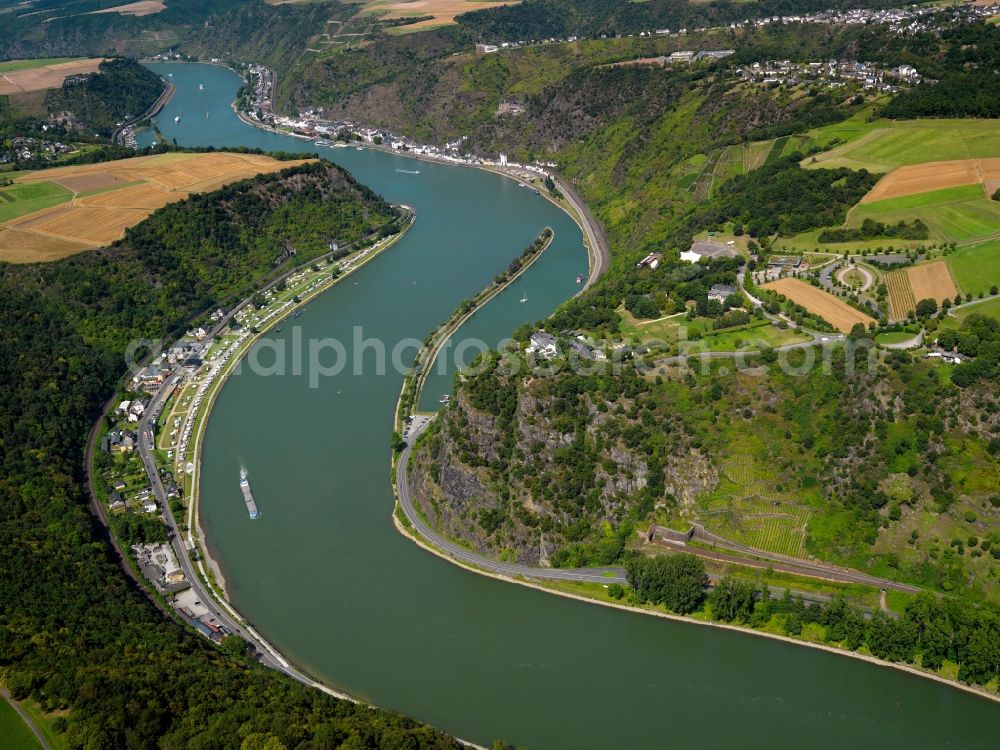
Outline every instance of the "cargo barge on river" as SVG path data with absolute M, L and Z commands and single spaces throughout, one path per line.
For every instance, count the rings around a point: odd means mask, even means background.
M 241 469 L 240 485 L 248 512 L 251 519 L 255 519 L 259 518 L 259 512 L 252 494 L 249 483 L 246 471 Z

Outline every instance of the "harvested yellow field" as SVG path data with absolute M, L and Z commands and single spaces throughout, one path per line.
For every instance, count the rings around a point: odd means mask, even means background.
M 918 302 L 925 299 L 933 299 L 939 303 L 946 299 L 953 299 L 958 293 L 947 264 L 943 261 L 936 261 L 931 263 L 911 267 L 906 270 L 914 297 Z
M 116 208 L 68 205 L 56 207 L 46 211 L 43 215 L 36 218 L 20 219 L 14 226 L 19 230 L 31 232 L 38 235 L 50 235 L 62 240 L 97 246 L 110 243 L 122 236 L 125 229 L 138 223 L 148 216 L 150 211 L 139 209 Z
M 916 301 L 907 271 L 907 268 L 886 273 L 884 277 L 889 296 L 889 307 L 890 317 L 894 320 L 903 320 L 910 312 L 915 309 Z
M 958 160 L 929 162 L 898 167 L 883 177 L 860 202 L 864 203 L 971 184 L 982 183 L 988 188 L 1000 181 L 1000 158 Z
M 890 315 L 893 320 L 905 319 L 911 311 L 915 310 L 917 302 L 927 299 L 933 299 L 940 304 L 946 299 L 952 299 L 959 294 L 949 269 L 945 261 L 937 261 L 930 263 L 885 273 L 885 282 L 888 287 Z
M 78 74 L 96 72 L 104 58 L 95 58 L 53 64 L 39 67 L 13 71 L 0 75 L 0 95 L 9 95 L 43 90 L 60 87 L 67 76 Z
M 377 0 L 366 4 L 364 11 L 386 19 L 395 19 L 428 16 L 432 18 L 398 28 L 402 31 L 427 29 L 453 23 L 456 16 L 465 13 L 511 4 L 516 4 L 517 0 L 512 2 L 481 0 L 406 0 L 399 2 L 392 0 Z
M 41 170 L 17 178 L 16 183 L 53 182 L 77 193 L 71 202 L 19 216 L 0 226 L 0 260 L 15 262 L 32 262 L 55 259 L 84 250 L 109 244 L 122 237 L 126 229 L 139 223 L 155 210 L 197 192 L 205 192 L 258 174 L 278 171 L 304 163 L 304 161 L 278 161 L 266 156 L 222 152 L 201 154 L 173 153 L 126 159 L 113 162 Z
M 165 9 L 166 5 L 158 0 L 137 0 L 139 1 L 94 11 L 90 14 L 120 13 L 118 14 L 140 17 L 158 13 Z
M 55 261 L 89 248 L 85 243 L 68 241 L 36 234 L 9 227 L 0 227 L 0 259 L 14 263 L 29 263 Z
M 867 327 L 874 319 L 824 291 L 798 279 L 784 278 L 764 284 L 762 288 L 769 289 L 781 294 L 810 312 L 822 318 L 842 332 L 849 332 L 855 324 L 860 323 Z
M 78 198 L 74 204 L 78 206 L 96 206 L 143 209 L 155 210 L 177 200 L 177 193 L 167 191 L 157 185 L 150 183 L 140 183 L 117 190 L 102 192 Z

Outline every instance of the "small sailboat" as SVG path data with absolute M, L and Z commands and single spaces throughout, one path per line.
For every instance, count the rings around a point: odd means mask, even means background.
M 203 84 L 199 84 L 198 89 L 200 90 L 198 91 L 204 90 L 204 88 Z
M 175 116 L 174 120 L 174 124 L 178 124 L 180 121 L 180 116 Z
M 208 119 L 210 115 L 210 113 L 209 112 L 205 112 L 205 118 Z
M 522 296 L 522 297 L 520 300 L 521 303 L 524 303 L 528 301 L 528 299 L 526 295 L 526 293 L 525 292 Z

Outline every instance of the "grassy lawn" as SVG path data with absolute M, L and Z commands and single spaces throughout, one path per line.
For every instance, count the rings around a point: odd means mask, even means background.
M 66 735 L 57 733 L 53 727 L 53 722 L 60 717 L 64 718 L 69 714 L 69 710 L 62 710 L 46 713 L 38 702 L 32 699 L 28 699 L 20 702 L 22 707 L 30 717 L 54 750 L 62 750 L 67 747 Z
M 0 700 L 0 745 L 6 750 L 35 750 L 41 747 L 31 731 L 16 712 L 14 708 L 4 700 Z
M 969 316 L 973 314 L 982 314 L 1000 320 L 1000 298 L 996 298 L 988 300 L 962 308 L 954 313 L 954 317 L 949 317 L 941 322 L 941 327 L 945 327 L 958 328 L 962 322 Z
M 794 343 L 808 341 L 810 337 L 793 329 L 781 329 L 766 320 L 753 323 L 744 328 L 712 334 L 705 334 L 703 339 L 711 351 L 736 351 L 742 349 L 756 350 L 763 346 L 773 348 Z
M 17 184 L 0 190 L 0 223 L 46 208 L 68 201 L 72 198 L 73 193 L 59 185 L 49 182 L 40 182 L 36 183 Z
M 819 229 L 801 233 L 787 238 L 778 238 L 776 246 L 780 252 L 793 251 L 801 251 L 808 255 L 814 254 L 807 252 L 812 250 L 832 252 L 840 257 L 844 252 L 857 253 L 867 250 L 875 251 L 880 249 L 884 251 L 891 246 L 895 250 L 903 250 L 927 245 L 930 240 L 906 240 L 882 237 L 873 239 L 856 241 L 833 243 L 823 243 L 818 240 L 818 236 L 822 229 Z
M 994 240 L 975 245 L 959 248 L 945 259 L 961 292 L 976 294 L 982 292 L 987 293 L 993 285 L 1000 286 L 1000 240 Z
M 857 116 L 848 121 L 814 131 L 810 134 L 814 142 L 822 142 L 823 137 L 847 140 L 847 136 L 854 136 L 849 142 L 806 160 L 802 166 L 863 168 L 873 172 L 886 172 L 898 166 L 925 162 L 929 160 L 939 161 L 1000 156 L 1000 131 L 988 120 L 966 119 L 945 120 L 939 119 L 926 119 L 903 121 L 877 121 L 870 123 L 857 122 Z
M 0 74 L 42 67 L 49 65 L 79 60 L 88 59 L 85 57 L 58 57 L 56 58 L 26 59 L 20 60 L 11 60 L 0 62 Z
M 885 345 L 886 344 L 899 344 L 910 340 L 914 338 L 917 334 L 909 332 L 904 331 L 900 332 L 893 332 L 878 334 L 875 339 L 876 343 Z
M 689 347 L 693 353 L 706 348 L 711 351 L 724 352 L 745 349 L 755 350 L 764 345 L 771 348 L 806 341 L 810 338 L 792 329 L 781 329 L 772 325 L 770 321 L 753 319 L 747 325 L 716 332 L 712 330 L 712 320 L 705 318 L 687 320 L 684 313 L 674 314 L 661 319 L 646 321 L 637 320 L 623 308 L 618 308 L 618 312 L 622 319 L 620 330 L 626 339 L 635 339 L 643 343 L 677 343 L 681 330 L 687 331 L 682 339 L 690 342 Z M 698 340 L 692 340 L 693 336 L 698 336 Z

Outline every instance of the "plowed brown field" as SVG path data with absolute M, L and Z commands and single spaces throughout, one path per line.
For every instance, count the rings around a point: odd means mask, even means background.
M 867 327 L 874 319 L 850 306 L 832 295 L 801 280 L 790 278 L 784 278 L 764 284 L 762 288 L 774 290 L 828 322 L 840 331 L 849 332 L 855 324 L 861 323 Z

